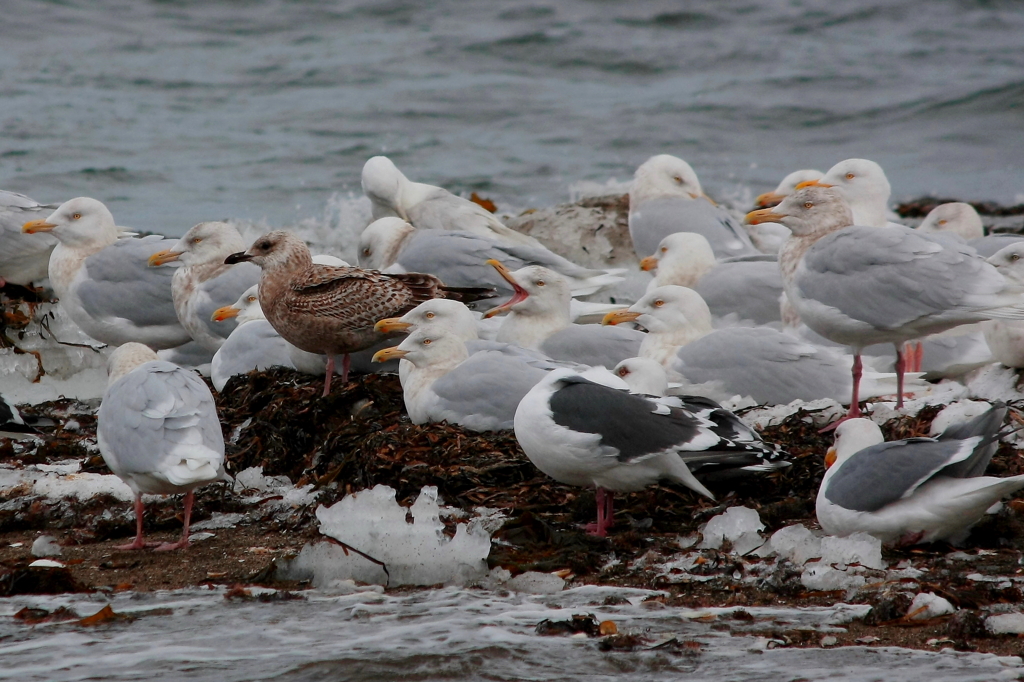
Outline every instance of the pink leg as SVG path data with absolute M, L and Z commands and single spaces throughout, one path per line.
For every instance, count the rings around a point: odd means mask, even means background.
M 904 373 L 906 368 L 906 364 L 901 345 L 896 345 L 896 359 L 895 368 L 897 376 L 897 400 L 896 409 L 901 409 L 903 406 L 903 395 Z
M 134 502 L 134 508 L 136 516 L 136 528 L 137 526 L 136 536 L 132 543 L 115 546 L 114 549 L 121 550 L 137 550 L 158 545 L 160 543 L 147 543 L 144 541 L 143 524 L 143 514 L 144 510 L 140 495 L 136 494 Z
M 332 377 L 335 369 L 335 364 L 334 355 L 328 354 L 327 358 L 325 382 L 324 390 L 322 396 L 324 397 L 329 396 Z
M 605 516 L 607 511 L 606 498 L 606 490 L 599 486 L 596 490 L 597 523 L 589 524 L 584 529 L 590 534 L 599 537 L 606 537 L 607 524 Z
M 184 517 L 183 532 L 180 541 L 176 543 L 165 543 L 158 546 L 155 551 L 167 551 L 179 549 L 187 549 L 189 542 L 190 515 L 192 510 L 194 499 L 194 492 L 189 490 L 184 499 Z
M 350 355 L 347 353 L 343 355 L 342 370 L 342 379 L 343 385 L 347 385 L 349 372 L 351 363 Z
M 910 371 L 918 372 L 922 371 L 923 359 L 923 343 L 919 341 L 914 344 L 915 348 L 914 363 L 913 369 Z
M 859 384 L 862 377 L 863 369 L 862 360 L 859 352 L 854 355 L 854 360 L 852 368 L 852 377 L 853 385 L 851 403 L 848 414 L 848 418 L 855 418 L 860 417 L 859 400 Z
M 606 502 L 605 519 L 605 526 L 606 530 L 610 530 L 614 523 L 614 491 L 606 491 L 605 502 Z

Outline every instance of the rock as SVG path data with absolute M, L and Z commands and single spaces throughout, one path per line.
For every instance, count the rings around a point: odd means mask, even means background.
M 821 638 L 820 645 L 822 648 L 826 648 L 835 646 L 839 643 L 837 637 L 830 635 L 828 635 Z
M 54 537 L 49 535 L 41 535 L 33 543 L 31 550 L 32 555 L 39 558 L 60 556 L 62 552 L 61 548 Z
M 977 611 L 966 609 L 961 609 L 954 614 L 946 624 L 946 635 L 955 641 L 961 641 L 973 638 L 984 636 L 986 632 L 985 622 L 982 620 Z
M 510 590 L 534 594 L 552 594 L 564 590 L 565 580 L 553 574 L 531 571 L 527 571 L 507 581 L 505 587 Z
M 935 594 L 926 592 L 922 592 L 915 596 L 908 609 L 908 615 L 911 620 L 926 620 L 937 617 L 954 613 L 956 609 L 949 601 Z
M 901 618 L 908 613 L 912 598 L 908 592 L 895 590 L 890 588 L 883 591 L 879 594 L 872 608 L 865 617 L 863 622 L 867 625 L 874 626 Z

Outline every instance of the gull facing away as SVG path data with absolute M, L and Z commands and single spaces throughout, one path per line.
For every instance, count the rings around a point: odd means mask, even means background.
M 21 194 L 0 190 L 0 242 L 3 246 L 0 250 L 0 287 L 4 286 L 6 282 L 26 286 L 47 277 L 50 255 L 57 242 L 55 236 L 43 234 L 27 234 L 22 232 L 22 224 L 52 213 L 55 206 L 41 204 Z
M 171 292 L 171 282 L 174 271 L 172 267 L 150 268 L 146 263 L 150 256 L 173 245 L 174 241 L 156 235 L 139 238 L 122 238 L 107 207 L 95 199 L 81 197 L 66 201 L 46 218 L 26 222 L 21 229 L 26 233 L 50 232 L 59 242 L 50 256 L 49 279 L 61 305 L 75 323 L 89 336 L 103 343 L 118 345 L 135 341 L 156 349 L 174 348 L 190 341 L 189 333 L 179 324 Z
M 315 264 L 305 243 L 295 235 L 282 231 L 273 231 L 257 239 L 246 252 L 233 254 L 224 261 L 229 264 L 250 261 L 263 268 L 258 290 L 260 305 L 268 321 L 286 341 L 307 352 L 328 355 L 323 396 L 329 395 L 336 355 L 343 354 L 342 381 L 347 383 L 350 361 L 349 354 L 370 347 L 384 340 L 385 336 L 373 328 L 378 320 L 403 314 L 425 300 L 441 297 L 451 297 L 468 300 L 491 295 L 490 291 L 447 288 L 435 276 L 416 273 L 393 275 L 352 267 L 327 266 Z
M 245 248 L 244 241 L 234 226 L 223 222 L 205 222 L 192 226 L 172 248 L 153 254 L 148 260 L 149 266 L 158 266 L 175 261 L 182 263 L 174 273 L 171 286 L 176 313 L 181 324 L 196 342 L 210 352 L 215 353 L 235 327 L 233 322 L 217 325 L 211 323 L 214 311 L 235 301 L 250 287 L 258 283 L 260 276 L 259 267 L 248 263 L 230 265 L 223 263 L 226 257 Z
M 623 281 L 622 269 L 598 270 L 579 266 L 541 246 L 505 243 L 498 239 L 469 232 L 417 229 L 400 218 L 385 217 L 375 221 L 364 229 L 359 242 L 359 266 L 389 273 L 422 272 L 435 275 L 451 286 L 493 286 L 500 295 L 511 295 L 512 289 L 486 262 L 494 258 L 513 270 L 529 265 L 540 265 L 558 272 L 568 280 L 574 297 L 591 294 Z
M 115 350 L 108 360 L 108 386 L 97 414 L 97 443 L 106 465 L 131 488 L 134 494 L 137 532 L 134 541 L 117 549 L 133 550 L 151 546 L 144 541 L 142 494 L 170 494 L 185 493 L 183 533 L 179 542 L 158 544 L 157 550 L 185 549 L 188 545 L 189 527 L 195 487 L 224 478 L 224 441 L 213 397 L 206 385 L 195 373 L 159 359 L 152 350 L 139 343 L 127 343 Z
M 726 211 L 712 202 L 704 193 L 696 174 L 688 163 L 674 156 L 664 154 L 651 157 L 636 170 L 630 193 L 629 230 L 636 255 L 640 258 L 653 254 L 664 237 L 677 232 L 693 232 L 703 235 L 711 245 L 717 258 L 758 254 L 742 225 Z
M 595 535 L 604 536 L 613 523 L 613 493 L 639 490 L 662 479 L 675 481 L 713 500 L 713 494 L 695 478 L 689 467 L 722 469 L 741 468 L 763 471 L 787 465 L 777 450 L 759 440 L 732 440 L 720 434 L 718 425 L 710 418 L 671 403 L 672 400 L 638 395 L 593 382 L 568 369 L 559 369 L 551 372 L 531 389 L 519 404 L 514 421 L 515 434 L 525 454 L 542 472 L 561 483 L 597 489 L 597 522 L 587 528 Z
M 823 172 L 812 169 L 802 169 L 790 173 L 784 177 L 775 190 L 761 194 L 755 200 L 755 205 L 759 208 L 769 208 L 778 204 L 796 189 L 799 184 L 818 180 L 824 176 Z
M 455 195 L 440 187 L 411 181 L 386 156 L 376 156 L 367 160 L 363 167 L 361 181 L 363 192 L 371 201 L 373 219 L 377 220 L 384 217 L 398 217 L 419 229 L 428 229 L 470 232 L 508 244 L 529 245 L 538 248 L 544 248 L 536 239 L 507 227 L 491 213 L 476 203 Z
M 983 476 L 1001 437 L 1011 431 L 999 432 L 1008 409 L 1002 405 L 996 405 L 971 421 L 951 427 L 936 438 L 915 438 L 886 442 L 878 426 L 869 419 L 849 419 L 836 428 L 834 445 L 826 457 L 827 469 L 817 495 L 816 513 L 823 530 L 830 535 L 844 536 L 865 531 L 885 542 L 906 545 L 944 540 L 956 543 L 964 540 L 970 529 L 990 507 L 1004 497 L 1024 487 L 1024 475 L 1002 478 Z
M 746 217 L 749 222 L 771 221 L 784 223 L 793 232 L 780 253 L 780 265 L 787 296 L 804 323 L 812 330 L 830 340 L 848 345 L 854 354 L 853 389 L 849 417 L 859 417 L 858 390 L 862 370 L 861 355 L 863 348 L 875 343 L 892 343 L 896 346 L 898 387 L 897 408 L 902 407 L 903 343 L 964 324 L 995 318 L 1024 319 L 1023 286 L 1006 280 L 993 266 L 983 260 L 968 246 L 901 226 L 878 228 L 853 225 L 851 209 L 836 188 L 806 187 L 793 194 L 776 207 L 752 212 Z

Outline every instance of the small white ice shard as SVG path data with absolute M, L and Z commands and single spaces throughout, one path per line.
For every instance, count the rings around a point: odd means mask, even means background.
M 726 540 L 731 543 L 733 554 L 744 555 L 761 546 L 765 542 L 758 532 L 765 528 L 755 510 L 743 506 L 729 508 L 725 512 L 714 517 L 708 522 L 702 532 L 704 538 L 698 548 L 720 549 Z
M 881 553 L 881 541 L 877 538 L 862 532 L 858 532 L 845 537 L 827 536 L 821 539 L 821 563 L 826 565 L 837 564 L 859 564 L 867 568 L 878 569 L 886 568 Z
M 807 565 L 801 576 L 801 582 L 808 590 L 824 591 L 845 590 L 862 587 L 866 582 L 865 576 L 860 575 L 855 568 L 838 569 L 823 563 L 818 562 Z
M 62 552 L 61 548 L 54 537 L 47 535 L 41 535 L 34 541 L 31 549 L 32 555 L 38 558 L 53 557 L 60 556 Z
M 528 571 L 508 580 L 505 585 L 509 590 L 535 594 L 553 594 L 562 591 L 565 584 L 565 580 L 553 574 L 540 572 Z
M 454 538 L 444 536 L 435 487 L 425 486 L 410 510 L 396 502 L 396 490 L 380 484 L 371 490 L 364 490 L 347 496 L 331 507 L 320 506 L 316 513 L 320 523 L 320 532 L 336 539 L 384 563 L 390 575 L 389 586 L 406 585 L 432 585 L 442 583 L 464 583 L 479 579 L 487 572 L 486 558 L 490 550 L 490 537 L 480 524 L 458 524 Z M 320 587 L 339 579 L 353 579 L 368 583 L 384 584 L 388 578 L 379 566 L 351 552 L 346 554 L 342 547 L 327 543 L 305 546 L 300 555 L 282 570 L 291 578 L 311 578 L 315 587 Z M 411 524 L 406 519 L 408 512 L 414 517 Z
M 908 609 L 908 615 L 911 620 L 925 620 L 953 613 L 956 611 L 955 607 L 947 600 L 935 594 L 926 592 L 916 594 Z
M 1005 613 L 1007 614 L 993 615 L 985 619 L 985 626 L 988 631 L 993 634 L 1024 634 L 1024 613 Z
M 770 541 L 771 548 L 780 558 L 784 558 L 798 565 L 802 565 L 810 559 L 822 556 L 821 539 L 800 523 L 780 529 L 772 535 Z

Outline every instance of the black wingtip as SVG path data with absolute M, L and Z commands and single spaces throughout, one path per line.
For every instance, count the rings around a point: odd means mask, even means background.
M 440 288 L 445 292 L 445 298 L 457 300 L 466 303 L 498 297 L 497 289 L 485 287 L 450 287 L 444 286 Z
M 249 255 L 244 252 L 238 252 L 230 255 L 226 257 L 224 263 L 227 264 L 233 264 L 250 261 L 254 256 Z

